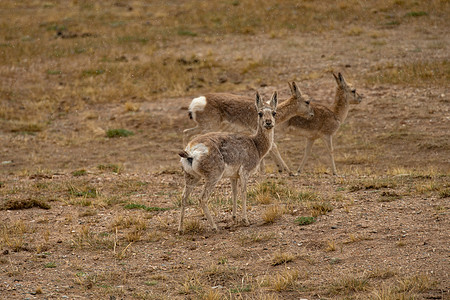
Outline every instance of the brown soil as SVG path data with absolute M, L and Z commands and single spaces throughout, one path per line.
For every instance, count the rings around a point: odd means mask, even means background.
M 333 207 L 332 211 L 318 217 L 315 223 L 302 227 L 295 223 L 295 218 L 311 215 L 310 206 L 301 201 L 294 204 L 274 223 L 266 225 L 261 217 L 268 206 L 252 200 L 248 212 L 251 223 L 249 227 L 232 225 L 229 198 L 231 191 L 227 181 L 221 182 L 211 200 L 220 231 L 213 234 L 195 202 L 187 209 L 187 220 L 200 220 L 200 228 L 192 233 L 176 236 L 179 200 L 183 185 L 177 153 L 181 148 L 182 129 L 192 127 L 186 109 L 192 97 L 186 97 L 136 103 L 140 110 L 128 111 L 123 104 L 87 105 L 78 111 L 52 116 L 48 127 L 33 135 L 0 130 L 1 175 L 0 198 L 6 210 L 0 210 L 2 250 L 0 257 L 0 299 L 61 299 L 65 298 L 120 299 L 202 298 L 299 299 L 369 298 L 382 299 L 383 292 L 418 299 L 449 299 L 449 237 L 450 111 L 448 86 L 422 86 L 370 85 L 358 76 L 387 61 L 411 62 L 422 57 L 448 59 L 447 40 L 441 40 L 445 45 L 441 50 L 429 46 L 436 41 L 423 31 L 405 27 L 388 33 L 384 40 L 388 46 L 366 50 L 371 38 L 340 35 L 295 35 L 288 41 L 261 36 L 241 37 L 226 36 L 215 41 L 215 51 L 223 54 L 223 64 L 231 61 L 231 54 L 245 58 L 258 55 L 258 51 L 277 52 L 283 64 L 267 70 L 279 74 L 280 84 L 257 87 L 267 98 L 275 88 L 281 92 L 281 100 L 289 94 L 286 81 L 297 78 L 301 90 L 323 104 L 331 104 L 336 84 L 330 74 L 322 74 L 332 63 L 334 71 L 341 71 L 364 96 L 363 103 L 351 109 L 347 120 L 336 136 L 336 162 L 339 176 L 331 176 L 324 145 L 318 140 L 304 174 L 292 177 L 276 174 L 274 164 L 268 162 L 268 175 L 255 175 L 249 189 L 255 189 L 259 183 L 270 181 L 295 191 L 312 193 Z M 303 138 L 288 134 L 278 138 L 282 155 L 293 169 L 298 166 L 304 149 Z M 111 128 L 125 128 L 136 133 L 131 137 L 107 138 L 104 133 Z M 278 276 L 296 271 L 298 277 L 285 287 L 277 288 Z M 293 261 L 272 266 L 272 257 L 279 252 L 293 254 Z M 195 41 L 180 43 L 179 48 L 203 53 L 207 47 Z M 125 203 L 135 203 L 167 210 L 126 209 Z M 318 78 L 300 80 L 304 74 L 321 74 Z M 255 86 L 250 86 L 240 94 L 253 95 Z M 81 169 L 87 170 L 84 176 L 75 176 L 71 173 Z M 278 199 L 278 205 L 287 206 L 287 200 Z M 119 173 L 111 171 L 114 166 L 121 168 Z M 49 209 L 40 205 L 41 201 L 48 203 Z

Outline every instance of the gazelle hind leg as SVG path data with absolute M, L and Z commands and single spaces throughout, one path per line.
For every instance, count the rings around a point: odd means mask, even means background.
M 232 190 L 232 212 L 232 218 L 235 225 L 237 222 L 236 214 L 237 204 L 237 195 L 238 191 L 237 188 L 238 178 L 230 178 Z
M 209 197 L 217 182 L 218 181 L 207 181 L 205 184 L 204 189 L 200 197 L 200 205 L 208 221 L 212 227 L 214 231 L 215 231 L 219 230 L 213 219 L 211 215 L 210 211 L 208 207 L 208 201 Z
M 273 142 L 272 148 L 270 152 L 271 157 L 273 158 L 278 168 L 279 172 L 285 171 L 289 173 L 288 174 L 292 175 L 292 173 L 289 168 L 285 162 L 282 158 L 279 152 L 277 145 L 274 143 Z
M 182 233 L 183 229 L 183 224 L 185 212 L 185 208 L 187 205 L 187 201 L 192 191 L 197 183 L 198 183 L 199 179 L 192 176 L 186 173 L 185 174 L 185 185 L 182 196 L 181 201 L 181 209 L 178 227 L 178 233 Z
M 304 155 L 300 165 L 297 171 L 299 173 L 301 173 L 302 172 L 308 158 L 311 152 L 311 150 L 315 140 L 311 139 L 307 139 L 307 142 Z

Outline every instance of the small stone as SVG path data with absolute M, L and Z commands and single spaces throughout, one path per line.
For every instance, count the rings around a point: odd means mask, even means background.
M 331 226 L 331 229 L 337 229 L 339 227 L 335 226 Z

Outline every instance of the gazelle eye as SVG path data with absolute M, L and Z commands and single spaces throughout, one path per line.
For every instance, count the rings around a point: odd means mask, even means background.
M 274 112 L 276 111 L 272 112 L 272 114 L 275 118 L 276 115 L 276 112 Z
M 260 112 L 258 113 L 259 117 L 262 117 L 264 115 L 262 114 L 264 113 Z
M 308 101 L 305 101 L 305 102 L 308 106 L 310 103 L 309 99 Z
M 356 90 L 355 89 L 351 91 L 354 95 L 356 92 Z

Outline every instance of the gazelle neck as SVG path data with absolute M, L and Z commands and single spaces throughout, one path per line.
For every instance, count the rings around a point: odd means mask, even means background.
M 336 89 L 335 98 L 332 109 L 336 116 L 338 118 L 340 122 L 344 122 L 347 116 L 349 109 L 349 103 L 346 98 L 345 96 L 345 92 L 339 85 Z

